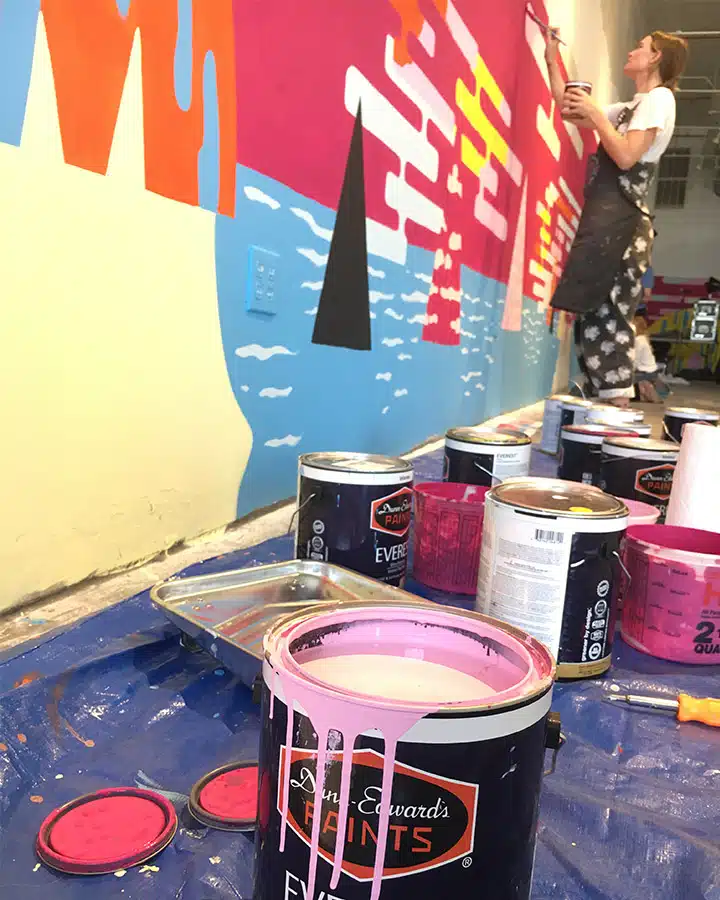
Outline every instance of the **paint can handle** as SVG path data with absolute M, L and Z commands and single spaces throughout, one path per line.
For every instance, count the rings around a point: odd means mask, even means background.
M 292 531 L 294 521 L 296 517 L 301 511 L 316 495 L 315 493 L 311 493 L 302 504 L 295 509 L 291 517 L 288 528 L 287 532 L 289 535 Z
M 680 443 L 671 433 L 668 429 L 666 424 L 663 420 L 663 431 L 666 436 L 673 442 L 678 444 Z
M 632 577 L 624 563 L 621 556 L 617 550 L 614 550 L 612 554 L 617 560 L 619 565 L 623 572 L 627 580 L 628 587 L 632 582 Z
M 475 467 L 476 467 L 486 474 L 491 478 L 491 483 L 493 479 L 499 483 L 502 483 L 502 479 L 497 476 L 476 461 L 474 463 Z
M 560 750 L 566 742 L 566 738 L 561 729 L 561 723 L 560 714 L 553 712 L 549 712 L 546 722 L 546 730 L 545 747 L 553 751 L 550 768 L 544 771 L 544 775 L 547 776 L 551 775 L 555 772 L 557 763 L 557 757 Z
M 576 387 L 580 392 L 582 399 L 587 400 L 587 397 L 582 385 L 578 382 L 574 380 L 573 379 L 570 383 Z

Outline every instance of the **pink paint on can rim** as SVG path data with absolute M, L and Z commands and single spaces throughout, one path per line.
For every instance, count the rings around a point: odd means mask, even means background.
M 629 521 L 629 527 L 644 525 L 655 525 L 660 515 L 660 508 L 636 500 L 620 497 L 620 498 L 628 508 L 630 514 Z
M 273 696 L 280 689 L 288 711 L 280 799 L 281 814 L 279 851 L 284 852 L 288 819 L 294 717 L 298 709 L 309 717 L 318 739 L 316 773 L 324 773 L 315 780 L 314 808 L 321 810 L 330 731 L 340 733 L 343 742 L 337 833 L 330 887 L 336 889 L 342 870 L 355 740 L 366 731 L 377 730 L 384 740 L 379 822 L 370 900 L 378 900 L 381 891 L 389 826 L 392 788 L 398 741 L 426 715 L 446 710 L 473 710 L 512 706 L 549 690 L 555 677 L 555 663 L 549 651 L 533 637 L 477 614 L 436 610 L 426 604 L 365 607 L 352 604 L 334 611 L 284 620 L 265 636 L 266 678 Z M 343 654 L 392 655 L 403 657 L 420 652 L 423 658 L 477 677 L 494 692 L 474 700 L 445 703 L 389 699 L 383 696 L 352 691 L 310 674 L 303 665 L 322 656 L 333 657 Z M 320 814 L 313 817 L 306 897 L 314 900 L 320 839 Z M 477 640 L 485 643 L 487 654 L 477 654 Z M 475 654 L 468 652 L 474 642 Z
M 671 661 L 689 664 L 720 664 L 720 534 L 694 529 L 663 525 L 632 526 L 627 533 L 623 559 L 631 577 L 624 596 L 621 631 L 624 640 L 638 650 Z

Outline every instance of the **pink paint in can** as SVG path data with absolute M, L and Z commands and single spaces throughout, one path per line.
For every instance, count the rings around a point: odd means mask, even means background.
M 625 586 L 621 630 L 622 638 L 633 647 L 650 655 L 676 662 L 690 664 L 720 664 L 720 534 L 688 528 L 658 525 L 643 525 L 628 528 L 624 551 L 624 560 L 630 580 Z

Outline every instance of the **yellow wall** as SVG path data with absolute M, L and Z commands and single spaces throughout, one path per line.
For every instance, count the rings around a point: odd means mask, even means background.
M 136 35 L 107 177 L 64 164 L 48 49 L 41 15 L 21 147 L 0 144 L 0 241 L 3 277 L 0 322 L 0 381 L 2 388 L 0 458 L 2 509 L 0 516 L 0 609 L 33 595 L 129 563 L 235 519 L 237 491 L 251 449 L 252 433 L 231 392 L 222 350 L 215 282 L 213 214 L 144 190 L 140 37 Z

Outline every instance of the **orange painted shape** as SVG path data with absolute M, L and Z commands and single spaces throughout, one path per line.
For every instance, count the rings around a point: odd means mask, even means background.
M 25 734 L 23 733 L 18 733 L 17 736 L 17 740 L 22 744 L 28 743 L 27 742 L 27 738 Z
M 8 749 L 7 745 L 4 743 L 0 743 L 0 752 L 6 752 Z
M 426 21 L 425 17 L 420 8 L 419 0 L 389 0 L 397 12 L 401 21 L 399 38 L 395 42 L 394 57 L 396 64 L 405 65 L 413 62 L 408 43 L 408 39 L 411 34 L 418 38 Z M 446 17 L 448 0 L 434 0 L 434 5 L 443 19 Z
M 56 92 L 65 162 L 105 175 L 136 28 L 140 31 L 142 63 L 143 112 L 146 188 L 167 197 L 193 205 L 198 205 L 197 156 L 203 141 L 203 62 L 208 49 L 215 56 L 220 130 L 220 188 L 219 211 L 231 216 L 234 212 L 236 144 L 235 106 L 234 26 L 231 0 L 216 0 L 212 3 L 196 1 L 193 5 L 193 47 L 192 104 L 187 112 L 177 104 L 174 81 L 174 58 L 178 24 L 177 0 L 133 0 L 127 18 L 121 16 L 114 0 L 42 0 Z
M 44 800 L 43 796 L 39 795 L 31 795 L 29 799 L 33 803 L 39 804 L 40 803 L 44 802 Z

